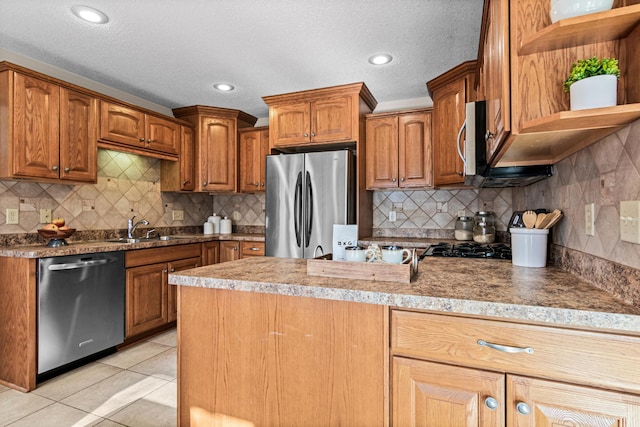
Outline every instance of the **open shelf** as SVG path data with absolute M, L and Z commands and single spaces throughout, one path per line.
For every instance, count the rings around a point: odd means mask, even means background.
M 523 41 L 518 51 L 518 55 L 525 55 L 563 48 L 571 47 L 600 42 L 623 39 L 640 24 L 640 4 L 612 9 L 607 11 L 590 14 L 558 21 L 527 37 Z
M 612 127 L 621 127 L 630 123 L 640 118 L 640 103 L 620 105 L 612 107 L 570 111 L 562 111 L 545 117 L 525 122 L 520 130 L 521 133 L 528 133 L 575 130 L 596 129 Z

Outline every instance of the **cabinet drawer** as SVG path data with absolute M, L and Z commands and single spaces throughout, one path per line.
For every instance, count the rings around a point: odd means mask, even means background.
M 197 243 L 192 244 L 178 245 L 167 247 L 150 248 L 146 249 L 130 250 L 125 253 L 125 264 L 126 268 L 170 261 L 201 256 L 201 244 Z
M 391 350 L 393 354 L 504 372 L 515 373 L 636 392 L 640 391 L 640 351 L 640 338 L 628 336 L 513 323 L 397 310 L 392 310 L 391 321 Z M 529 348 L 533 349 L 532 353 L 522 352 L 509 353 L 478 344 L 479 339 L 489 343 L 522 349 Z
M 258 256 L 264 256 L 265 250 L 264 246 L 264 242 L 259 242 L 241 241 L 241 257 Z

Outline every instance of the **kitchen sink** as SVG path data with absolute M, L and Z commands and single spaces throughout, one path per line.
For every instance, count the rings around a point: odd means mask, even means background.
M 168 235 L 166 236 L 160 236 L 159 239 L 164 241 L 171 240 L 187 239 L 191 237 L 186 236 Z
M 115 243 L 138 243 L 144 241 L 149 241 L 153 239 L 128 238 L 116 238 L 114 239 L 108 239 L 104 240 L 104 242 Z

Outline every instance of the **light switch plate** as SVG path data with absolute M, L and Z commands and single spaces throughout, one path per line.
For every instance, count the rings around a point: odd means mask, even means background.
M 396 215 L 396 211 L 392 210 L 389 213 L 389 222 L 395 222 L 397 217 Z
M 19 224 L 19 209 L 7 208 L 6 211 L 6 224 Z
M 620 201 L 620 236 L 621 240 L 633 243 L 640 244 L 640 227 L 639 223 L 640 213 L 640 201 Z
M 595 236 L 595 206 L 593 202 L 589 204 L 585 205 L 585 234 L 589 236 Z

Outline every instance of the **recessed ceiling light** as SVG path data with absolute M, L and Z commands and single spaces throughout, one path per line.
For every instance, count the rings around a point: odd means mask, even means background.
M 391 62 L 393 58 L 392 57 L 391 55 L 387 54 L 378 54 L 370 57 L 368 61 L 372 64 L 375 65 L 383 65 Z
M 108 22 L 109 20 L 108 16 L 102 12 L 96 9 L 86 6 L 75 5 L 71 8 L 72 12 L 78 17 L 88 22 L 98 24 L 103 24 Z
M 234 90 L 235 88 L 235 86 L 231 84 L 225 83 L 217 83 L 212 86 L 216 89 L 223 92 L 229 92 Z

